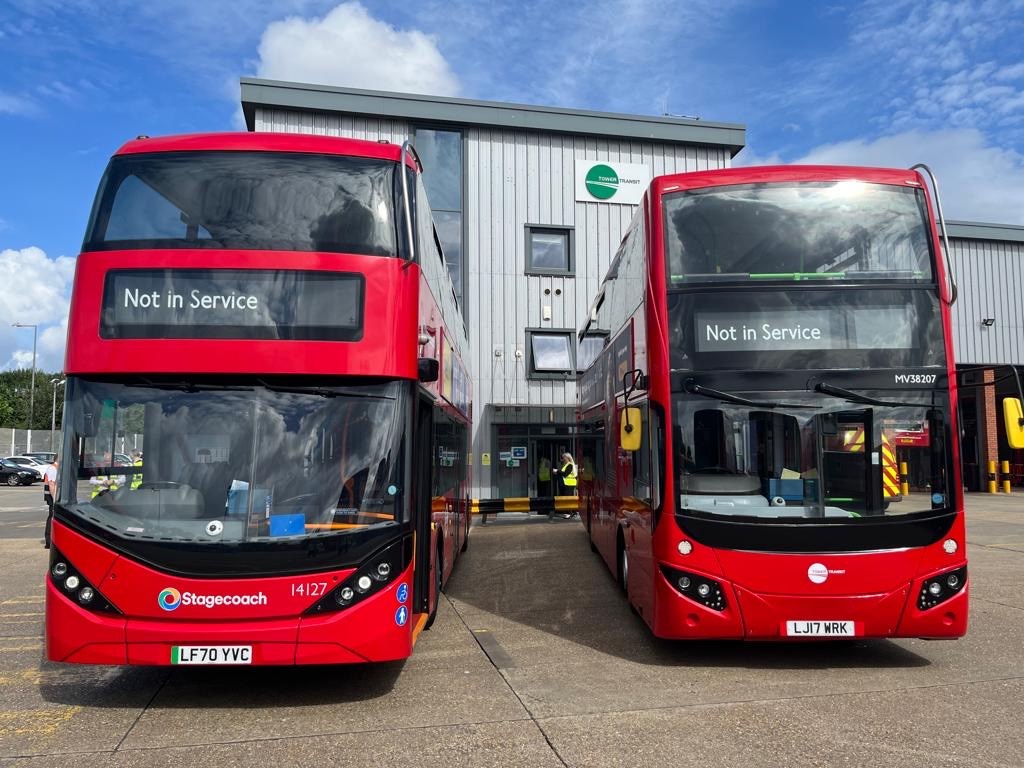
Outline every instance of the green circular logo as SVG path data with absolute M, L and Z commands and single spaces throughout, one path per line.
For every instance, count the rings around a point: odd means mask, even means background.
M 588 192 L 594 197 L 600 200 L 607 200 L 616 194 L 619 183 L 619 179 L 615 171 L 610 166 L 602 164 L 596 164 L 588 171 L 585 178 L 585 184 Z

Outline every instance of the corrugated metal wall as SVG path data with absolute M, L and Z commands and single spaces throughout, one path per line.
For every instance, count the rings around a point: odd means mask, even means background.
M 959 288 L 959 297 L 952 310 L 955 356 L 957 364 L 1007 364 L 1024 365 L 1024 243 L 972 239 L 950 238 L 950 247 L 953 265 Z M 988 328 L 981 323 L 984 318 L 994 319 L 995 323 Z
M 480 454 L 493 451 L 491 442 L 493 410 L 488 405 L 556 406 L 575 404 L 574 381 L 534 381 L 527 378 L 526 328 L 578 329 L 635 210 L 635 206 L 575 202 L 575 160 L 622 162 L 647 165 L 653 175 L 728 167 L 731 154 L 724 148 L 596 138 L 547 133 L 466 127 L 464 131 L 465 227 L 464 259 L 467 272 L 465 313 L 468 319 L 474 399 L 474 496 L 488 498 L 492 491 L 491 467 L 481 467 Z M 410 137 L 411 127 L 407 122 L 298 111 L 256 108 L 254 130 L 325 134 L 400 143 Z M 575 240 L 575 277 L 525 276 L 526 224 L 574 226 Z M 544 306 L 550 307 L 550 320 L 543 320 Z

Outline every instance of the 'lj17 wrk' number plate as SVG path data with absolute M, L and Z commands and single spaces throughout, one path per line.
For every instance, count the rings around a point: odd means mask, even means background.
M 783 629 L 785 636 L 792 637 L 852 637 L 860 634 L 858 623 L 851 620 L 806 620 L 794 621 L 786 621 Z
M 173 646 L 171 650 L 171 663 L 182 665 L 243 665 L 252 663 L 252 646 Z

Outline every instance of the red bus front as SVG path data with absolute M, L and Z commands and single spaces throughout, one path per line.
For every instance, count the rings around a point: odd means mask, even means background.
M 606 417 L 608 438 L 620 442 L 619 416 L 625 404 L 640 408 L 645 440 L 637 452 L 615 448 L 616 492 L 598 486 L 593 504 L 602 511 L 591 531 L 598 548 L 626 583 L 630 599 L 658 636 L 764 639 L 858 637 L 957 637 L 966 632 L 968 586 L 962 499 L 956 450 L 956 395 L 946 280 L 923 182 L 916 172 L 845 168 L 751 168 L 657 178 L 615 270 L 614 282 L 627 286 L 645 270 L 649 275 L 645 295 L 620 327 L 609 317 L 608 386 L 615 400 L 584 399 L 583 436 Z M 906 441 L 908 423 L 928 439 Z M 601 390 L 584 375 L 583 397 Z
M 407 657 L 467 532 L 464 470 L 467 406 L 443 400 L 438 384 L 419 374 L 423 358 L 460 372 L 461 320 L 449 338 L 446 306 L 432 297 L 426 273 L 444 268 L 411 257 L 409 241 L 424 242 L 430 207 L 421 197 L 416 227 L 402 216 L 404 195 L 423 192 L 416 173 L 401 183 L 398 146 L 310 137 L 239 134 L 144 140 L 129 143 L 112 159 L 99 190 L 75 276 L 66 364 L 68 376 L 60 483 L 54 514 L 46 609 L 47 657 L 55 661 L 115 664 L 291 664 L 377 661 Z M 457 466 L 431 471 L 435 421 L 446 423 Z M 421 344 L 421 327 L 433 329 L 429 344 Z

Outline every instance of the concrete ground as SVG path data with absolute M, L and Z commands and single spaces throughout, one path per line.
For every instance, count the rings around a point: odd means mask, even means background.
M 888 641 L 797 644 L 673 643 L 655 640 L 626 606 L 603 563 L 590 552 L 579 522 L 512 515 L 473 530 L 469 550 L 457 567 L 434 628 L 423 634 L 413 657 L 402 664 L 343 668 L 153 669 L 64 666 L 41 662 L 42 582 L 47 557 L 40 544 L 43 510 L 39 489 L 0 489 L 0 766 L 343 766 L 744 766 L 891 766 L 1024 766 L 1024 496 L 968 499 L 972 595 L 971 627 L 966 638 L 953 642 Z

